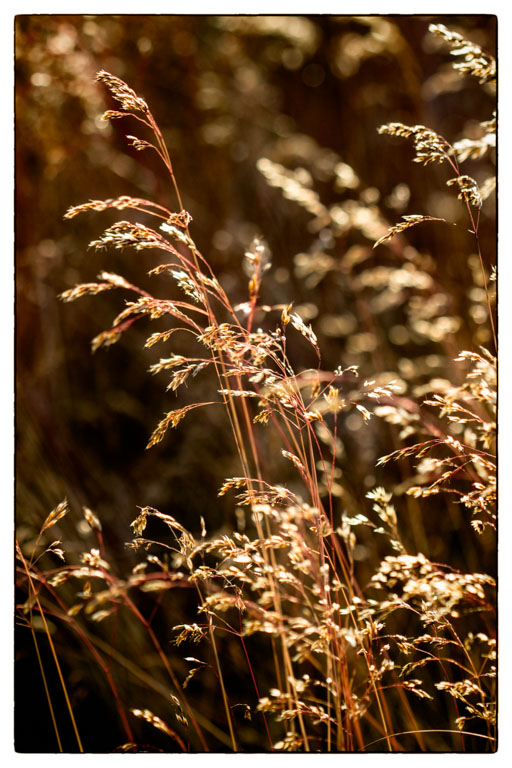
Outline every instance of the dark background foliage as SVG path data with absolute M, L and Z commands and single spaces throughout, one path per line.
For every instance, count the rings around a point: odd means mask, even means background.
M 94 77 L 101 68 L 121 77 L 148 102 L 168 144 L 186 209 L 192 213 L 194 238 L 234 301 L 245 301 L 247 282 L 240 263 L 254 235 L 264 235 L 274 264 L 262 297 L 270 303 L 295 301 L 309 315 L 322 344 L 325 368 L 359 363 L 363 376 L 415 368 L 410 378 L 417 384 L 436 376 L 457 380 L 451 361 L 459 350 L 490 343 L 488 330 L 467 299 L 475 281 L 466 260 L 475 248 L 465 228 L 435 224 L 414 229 L 407 240 L 421 253 L 448 299 L 447 313 L 460 320 L 455 332 L 439 341 L 389 334 L 389 328 L 405 325 L 399 306 L 380 316 L 373 312 L 371 291 L 354 294 L 348 273 L 337 263 L 350 247 L 360 246 L 372 266 L 395 264 L 396 254 L 385 246 L 368 255 L 372 243 L 356 228 L 332 243 L 310 229 L 310 216 L 268 185 L 255 165 L 261 156 L 311 172 L 323 203 L 331 205 L 350 196 L 367 206 L 377 205 L 392 225 L 405 213 L 424 213 L 462 222 L 465 212 L 447 187 L 445 168 L 413 164 L 410 143 L 377 135 L 378 126 L 388 121 L 427 125 L 453 142 L 474 133 L 479 122 L 490 119 L 493 97 L 472 78 L 453 73 L 447 47 L 427 34 L 430 22 L 443 22 L 495 54 L 494 16 L 274 17 L 32 15 L 16 19 L 16 500 L 19 537 L 28 549 L 48 511 L 66 496 L 73 511 L 60 527 L 68 553 L 90 547 L 80 521 L 82 504 L 93 508 L 103 522 L 106 547 L 120 574 L 135 561 L 124 545 L 138 505 L 153 505 L 197 531 L 202 515 L 210 532 L 235 525 L 231 503 L 215 498 L 223 478 L 238 473 L 236 456 L 221 412 L 199 411 L 151 451 L 144 451 L 150 433 L 175 396 L 165 393 L 166 380 L 146 374 L 161 350 L 144 350 L 145 338 L 158 327 L 136 326 L 113 347 L 90 354 L 90 339 L 109 326 L 122 307 L 122 296 L 112 293 L 66 306 L 56 296 L 76 283 L 94 281 L 101 268 L 122 274 L 134 283 L 165 295 L 171 286 L 145 274 L 155 263 L 152 252 L 95 252 L 86 245 L 118 217 L 114 213 L 86 214 L 66 223 L 62 217 L 69 205 L 126 194 L 157 200 L 175 211 L 173 191 L 155 156 L 128 148 L 124 135 L 138 129 L 124 120 L 103 124 L 98 118 L 113 103 Z M 462 568 L 493 571 L 493 545 L 464 532 L 461 511 L 436 507 L 421 521 L 416 503 L 408 499 L 411 529 L 403 534 L 427 555 Z M 100 676 L 90 669 L 80 646 L 67 637 L 61 647 L 87 751 L 111 750 L 124 741 Z M 374 464 L 379 455 L 397 448 L 396 435 L 386 424 L 365 429 L 348 422 L 342 458 L 344 505 L 359 504 L 370 487 L 383 481 Z M 51 752 L 55 747 L 30 643 L 21 630 L 18 645 L 18 750 Z M 308 253 L 316 244 L 335 260 L 325 279 L 303 281 L 295 255 Z M 481 243 L 489 268 L 495 256 L 494 200 L 488 199 L 481 216 Z M 354 189 L 334 189 L 326 169 L 333 166 L 333 155 L 353 168 L 361 183 Z M 163 633 L 182 616 L 194 616 L 187 595 L 178 595 L 170 611 L 157 618 Z M 244 664 L 230 648 L 240 702 L 248 686 Z M 480 181 L 493 173 L 489 160 L 466 166 Z M 246 722 L 247 744 L 258 750 L 258 729 Z M 119 626 L 119 649 L 138 642 L 136 629 L 128 639 Z M 313 364 L 299 341 L 296 362 L 299 367 Z M 400 482 L 403 468 L 387 468 L 388 485 Z M 199 400 L 212 382 L 191 384 Z M 208 697 L 208 682 L 196 693 Z M 158 735 L 143 733 L 158 746 Z M 30 736 L 21 723 L 32 721 Z

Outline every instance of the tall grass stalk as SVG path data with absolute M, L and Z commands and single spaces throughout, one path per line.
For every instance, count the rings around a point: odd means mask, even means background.
M 496 737 L 494 693 L 495 661 L 493 579 L 484 573 L 464 573 L 412 549 L 403 534 L 411 508 L 421 509 L 443 493 L 463 510 L 476 536 L 495 531 L 495 356 L 484 348 L 460 352 L 455 362 L 466 370 L 457 384 L 438 384 L 438 389 L 404 395 L 402 383 L 389 377 L 360 381 L 356 365 L 324 370 L 318 334 L 291 303 L 264 304 L 261 287 L 272 264 L 265 241 L 257 238 L 246 251 L 247 301 L 235 306 L 193 238 L 192 215 L 186 210 L 163 135 L 146 101 L 117 76 L 101 70 L 97 76 L 117 105 L 102 116 L 106 120 L 134 119 L 144 136 L 127 136 L 133 149 L 157 153 L 175 195 L 176 209 L 129 195 L 72 206 L 64 218 L 114 209 L 132 216 L 112 224 L 89 246 L 106 254 L 112 249 L 148 250 L 159 259 L 148 274 L 173 279 L 169 298 L 161 298 L 118 275 L 103 270 L 95 283 L 82 283 L 62 293 L 64 302 L 117 289 L 131 294 L 109 328 L 93 340 L 93 350 L 116 343 L 135 322 L 156 321 L 158 329 L 147 337 L 146 348 L 184 341 L 151 365 L 150 373 L 170 375 L 168 389 L 179 398 L 177 407 L 167 412 L 151 434 L 147 448 L 157 445 L 185 419 L 200 419 L 198 408 L 222 408 L 239 461 L 238 475 L 222 479 L 218 496 L 231 499 L 240 529 L 209 536 L 203 519 L 199 536 L 174 517 L 149 506 L 139 508 L 129 546 L 141 560 L 125 578 L 108 559 L 100 520 L 87 508 L 83 516 L 96 535 L 97 546 L 81 554 L 81 562 L 46 571 L 38 563 L 46 553 L 64 557 L 58 541 L 47 544 L 46 533 L 68 510 L 61 504 L 46 519 L 28 560 L 19 547 L 20 583 L 29 596 L 20 610 L 33 630 L 32 612 L 38 610 L 57 670 L 79 751 L 84 751 L 46 617 L 69 623 L 101 668 L 126 733 L 125 752 L 139 749 L 125 709 L 169 738 L 169 751 L 245 750 L 243 715 L 258 722 L 262 750 L 315 752 L 431 750 L 430 734 L 453 734 L 461 750 L 473 736 L 493 751 Z M 378 418 L 401 430 L 392 452 L 380 458 L 377 467 L 391 467 L 390 461 L 411 462 L 401 471 L 405 496 L 396 496 L 379 484 L 348 507 L 337 482 L 344 425 L 349 416 L 367 423 Z M 456 176 L 447 182 L 466 207 L 475 241 L 494 346 L 496 339 L 491 293 L 478 235 L 482 194 L 476 181 L 459 170 L 468 146 L 449 142 L 430 128 L 388 122 L 379 132 L 413 141 L 416 163 L 445 163 Z M 119 692 L 110 665 L 119 666 L 149 686 L 151 674 L 140 658 L 127 659 L 85 624 L 113 622 L 122 610 L 133 617 L 166 680 L 167 701 L 159 713 Z M 329 211 L 293 173 L 264 157 L 258 165 L 265 178 L 336 234 L 336 211 Z M 197 597 L 197 621 L 174 621 L 174 646 L 201 647 L 202 659 L 187 655 L 184 663 L 154 625 L 160 606 L 176 589 Z M 459 69 L 489 83 L 496 76 L 492 57 L 439 24 L 430 30 L 453 46 Z M 375 245 L 399 254 L 410 227 L 446 221 L 437 215 L 409 214 L 390 228 L 379 215 L 371 224 Z M 210 675 L 207 689 L 222 702 L 223 714 L 203 714 L 190 690 L 199 676 Z M 362 579 L 361 552 L 369 536 L 381 539 L 388 554 L 370 565 L 372 574 Z M 229 655 L 239 654 L 251 684 L 240 699 Z M 412 262 L 397 269 L 408 287 L 432 285 Z M 59 749 L 63 746 L 35 635 L 34 641 Z M 355 287 L 371 274 L 347 272 L 362 318 L 369 313 Z M 213 373 L 208 398 L 193 399 L 195 379 Z M 422 727 L 441 699 L 443 714 L 436 729 Z M 293 364 L 296 347 L 306 349 L 307 367 Z M 158 600 L 149 614 L 143 606 L 151 592 Z M 75 596 L 70 580 L 80 579 L 81 591 Z M 185 663 L 195 665 L 184 675 Z

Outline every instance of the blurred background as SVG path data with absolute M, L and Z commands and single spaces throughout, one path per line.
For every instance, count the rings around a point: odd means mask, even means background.
M 72 512 L 58 528 L 70 556 L 94 545 L 82 523 L 81 506 L 91 507 L 103 522 L 105 544 L 120 576 L 133 565 L 135 555 L 125 547 L 138 506 L 150 505 L 170 514 L 197 532 L 202 515 L 210 532 L 234 529 L 233 503 L 215 498 L 224 477 L 239 474 L 235 452 L 223 417 L 214 409 L 197 411 L 149 452 L 144 446 L 163 413 L 177 406 L 164 378 L 146 374 L 163 350 L 143 348 L 147 336 L 160 326 L 138 323 L 112 347 L 91 353 L 90 339 L 109 327 L 124 305 L 121 291 L 65 305 L 56 297 L 79 282 L 93 282 L 102 269 L 121 274 L 134 283 L 166 296 L 166 279 L 146 277 L 156 258 L 151 252 L 94 251 L 87 246 L 112 222 L 131 214 L 87 213 L 67 222 L 62 219 L 68 206 L 124 194 L 151 199 L 176 211 L 174 192 L 155 156 L 128 148 L 125 133 L 143 136 L 131 118 L 105 123 L 99 117 L 114 104 L 94 75 L 103 69 L 123 79 L 148 103 L 169 147 L 185 208 L 193 215 L 192 235 L 234 303 L 247 299 L 247 279 L 242 268 L 243 254 L 255 236 L 264 237 L 273 261 L 261 298 L 269 304 L 294 302 L 294 307 L 318 334 L 325 369 L 359 364 L 362 378 L 398 378 L 404 395 L 418 397 L 430 379 L 462 381 L 452 361 L 460 349 L 492 348 L 479 265 L 463 207 L 445 181 L 452 175 L 444 166 L 414 164 L 411 142 L 377 134 L 379 125 L 389 122 L 426 125 L 453 142 L 482 135 L 481 122 L 491 119 L 496 94 L 473 78 L 455 73 L 447 44 L 427 32 L 430 23 L 443 23 L 496 55 L 495 16 L 278 17 L 33 15 L 16 18 L 16 493 L 18 536 L 28 552 L 48 512 L 67 496 Z M 438 499 L 425 517 L 414 499 L 404 497 L 404 510 L 413 517 L 404 534 L 414 550 L 458 568 L 494 572 L 494 543 L 484 536 L 477 541 L 455 505 L 448 512 Z M 349 415 L 344 426 L 338 476 L 340 507 L 359 510 L 365 493 L 384 479 L 376 458 L 399 447 L 396 430 L 384 422 L 367 425 Z M 63 655 L 87 751 L 111 750 L 126 740 L 106 695 L 78 644 L 67 638 Z M 22 751 L 54 751 L 55 743 L 28 631 L 20 629 L 17 654 L 17 748 Z M 440 216 L 463 226 L 421 225 L 373 251 L 373 242 L 404 214 Z M 491 193 L 480 214 L 480 240 L 487 270 L 496 262 L 495 200 Z M 463 170 L 482 184 L 495 173 L 493 151 L 477 161 L 467 160 Z M 291 172 L 284 192 L 266 182 L 263 157 Z M 194 617 L 185 597 L 179 597 L 172 611 L 160 619 L 163 633 L 182 616 Z M 385 467 L 387 489 L 413 474 L 410 466 Z M 294 361 L 298 368 L 315 365 L 306 345 L 297 344 Z M 209 399 L 207 378 L 194 384 L 190 398 Z M 126 682 L 129 705 L 142 706 L 146 688 L 133 691 Z M 258 733 L 247 724 L 246 744 L 258 749 Z M 328 209 L 335 224 L 324 225 L 318 202 Z M 296 201 L 301 189 L 311 190 L 310 202 Z M 159 734 L 140 735 L 158 745 Z

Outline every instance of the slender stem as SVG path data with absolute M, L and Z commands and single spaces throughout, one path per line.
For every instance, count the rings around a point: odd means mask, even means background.
M 472 227 L 472 231 L 474 235 L 481 269 L 483 285 L 485 290 L 489 316 L 490 324 L 491 324 L 495 350 L 497 350 L 497 337 L 493 315 L 488 287 L 488 283 L 483 262 L 483 261 L 478 234 L 478 226 L 480 214 L 480 210 L 478 213 L 478 219 L 476 224 L 471 210 L 470 203 L 466 200 L 466 205 Z
M 34 586 L 31 573 L 17 541 L 17 548 L 27 576 L 31 591 L 39 610 L 51 651 L 63 692 L 79 751 L 83 753 L 83 749 L 73 711 L 62 672 L 51 636 L 51 634 L 47 623 L 45 614 L 41 605 L 38 594 Z
M 41 657 L 38 644 L 32 623 L 32 611 L 30 611 L 30 628 L 37 656 L 44 687 L 51 716 L 53 726 L 58 744 L 59 752 L 62 753 L 63 749 L 55 716 L 52 703 L 51 698 Z
M 142 623 L 146 630 L 156 650 L 158 655 L 172 682 L 176 690 L 180 695 L 196 732 L 201 742 L 203 749 L 207 752 L 209 751 L 201 730 L 189 705 L 187 700 L 183 694 L 183 690 L 164 652 L 151 626 L 129 597 L 125 594 L 124 599 L 127 605 Z
M 214 630 L 212 623 L 211 615 L 208 613 L 209 633 L 214 654 L 216 667 L 221 688 L 222 696 L 228 722 L 229 731 L 234 753 L 238 752 L 234 729 L 229 704 L 222 673 L 217 649 Z

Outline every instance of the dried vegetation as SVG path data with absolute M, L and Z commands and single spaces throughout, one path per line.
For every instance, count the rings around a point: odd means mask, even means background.
M 307 169 L 288 162 L 293 134 L 256 163 L 265 181 L 296 208 L 312 246 L 295 256 L 295 277 L 311 300 L 296 307 L 273 273 L 272 254 L 263 237 L 253 239 L 244 255 L 245 297 L 215 274 L 208 250 L 196 243 L 193 220 L 201 215 L 185 209 L 166 142 L 146 102 L 118 77 L 101 70 L 96 77 L 117 103 L 102 116 L 107 122 L 131 118 L 129 146 L 157 154 L 174 190 L 175 208 L 130 195 L 72 205 L 64 218 L 121 210 L 128 219 L 111 223 L 89 245 L 106 256 L 121 248 L 127 261 L 148 248 L 153 262 L 143 288 L 107 270 L 61 293 L 64 302 L 117 289 L 128 293 L 111 326 L 93 339 L 93 351 L 118 343 L 126 332 L 143 325 L 145 348 L 163 350 L 148 370 L 167 386 L 169 407 L 151 434 L 146 448 L 165 451 L 171 433 L 215 410 L 224 413 L 215 423 L 234 442 L 233 476 L 218 477 L 218 496 L 207 499 L 207 506 L 221 505 L 225 521 L 210 533 L 207 511 L 197 520 L 149 506 L 116 511 L 126 530 L 130 561 L 113 558 L 104 520 L 85 505 L 82 518 L 91 544 L 83 551 L 53 539 L 50 529 L 78 511 L 63 501 L 49 514 L 36 537 L 18 544 L 18 621 L 32 634 L 59 749 L 68 723 L 56 714 L 39 647 L 49 642 L 78 750 L 83 749 L 68 680 L 60 662 L 59 637 L 68 631 L 99 669 L 105 693 L 118 713 L 117 749 L 146 752 L 150 742 L 167 751 L 288 751 L 292 752 L 494 750 L 496 737 L 495 581 L 491 574 L 496 526 L 496 361 L 492 259 L 480 249 L 479 215 L 493 188 L 461 171 L 461 164 L 487 158 L 495 143 L 495 118 L 480 123 L 480 136 L 449 141 L 429 127 L 391 122 L 380 127 L 382 152 L 395 152 L 392 136 L 409 143 L 426 177 L 435 163 L 448 167 L 447 187 L 461 213 L 457 221 L 435 213 L 403 213 L 399 224 L 389 220 L 390 210 L 407 211 L 408 189 L 403 177 L 393 180 L 386 213 L 374 188 L 364 188 L 354 167 L 311 141 Z M 439 23 L 424 31 L 455 56 L 458 76 L 470 75 L 491 94 L 496 62 L 487 52 Z M 399 47 L 391 21 L 360 18 L 336 54 L 339 72 L 357 68 L 388 35 L 388 45 Z M 451 258 L 442 248 L 443 231 L 465 227 L 469 317 L 463 319 L 435 261 Z M 275 33 L 278 18 L 220 18 L 238 34 L 294 34 L 315 48 L 314 25 L 307 18 Z M 439 253 L 416 248 L 406 240 L 416 225 L 439 228 Z M 448 515 L 452 543 L 430 544 L 428 517 Z M 343 312 L 323 311 L 319 290 L 331 280 Z M 330 353 L 335 338 L 342 363 L 329 370 L 322 361 L 324 341 Z M 373 463 L 358 486 L 358 449 L 367 463 L 369 441 Z M 459 330 L 471 322 L 471 348 L 457 350 Z M 131 626 L 129 649 L 119 650 L 116 626 Z M 322 203 L 322 184 L 336 189 L 339 201 Z M 451 558 L 459 535 L 472 556 Z M 380 347 L 383 332 L 389 349 L 406 349 L 393 357 Z M 186 490 L 193 497 L 202 481 L 200 475 Z M 218 706 L 203 705 L 206 693 Z M 479 552 L 491 553 L 480 566 Z

